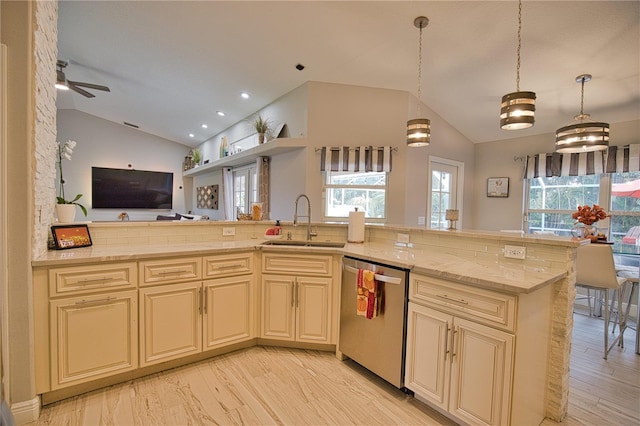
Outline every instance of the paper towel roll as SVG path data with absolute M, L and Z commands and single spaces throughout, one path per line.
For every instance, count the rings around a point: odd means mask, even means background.
M 365 213 L 360 211 L 349 212 L 348 225 L 348 242 L 353 243 L 364 243 L 365 227 Z

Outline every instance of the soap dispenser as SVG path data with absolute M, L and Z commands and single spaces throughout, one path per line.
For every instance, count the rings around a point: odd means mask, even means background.
M 277 235 L 281 235 L 282 233 L 281 225 L 280 224 L 280 220 L 276 220 L 275 226 L 276 230 L 275 234 Z

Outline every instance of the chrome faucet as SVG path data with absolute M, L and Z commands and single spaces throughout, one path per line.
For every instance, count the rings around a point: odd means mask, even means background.
M 311 232 L 311 210 L 310 201 L 307 195 L 301 194 L 296 198 L 295 203 L 295 210 L 294 215 L 293 226 L 297 226 L 298 220 L 299 217 L 304 217 L 306 216 L 298 216 L 298 203 L 301 198 L 305 198 L 307 202 L 307 241 L 311 241 L 311 237 L 317 236 L 317 232 Z

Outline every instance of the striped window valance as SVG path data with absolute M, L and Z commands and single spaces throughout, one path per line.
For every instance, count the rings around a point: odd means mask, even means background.
M 640 144 L 633 144 L 621 147 L 611 145 L 608 149 L 606 168 L 606 173 L 613 173 L 636 172 L 640 171 Z
M 604 174 L 605 170 L 605 156 L 604 151 L 593 151 L 595 152 L 573 153 L 542 153 L 526 157 L 525 178 L 530 179 L 540 177 L 567 176 L 578 176 Z
M 364 172 L 372 172 L 391 171 L 391 153 L 394 149 L 389 146 L 378 147 L 366 146 L 352 147 L 344 146 L 338 147 L 323 147 L 320 149 L 321 155 L 321 162 L 320 167 L 321 171 L 341 171 Z

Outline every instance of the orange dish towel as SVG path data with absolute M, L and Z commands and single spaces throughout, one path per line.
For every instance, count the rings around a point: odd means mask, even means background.
M 377 312 L 377 283 L 375 280 L 375 272 L 368 270 L 358 269 L 357 286 L 357 294 L 356 298 L 357 310 L 357 315 L 364 316 L 368 319 L 376 318 Z

